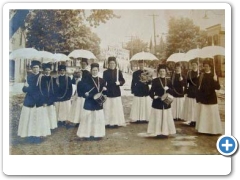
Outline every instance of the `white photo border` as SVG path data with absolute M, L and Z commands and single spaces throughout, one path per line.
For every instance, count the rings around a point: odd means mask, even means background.
M 50 6 L 53 9 L 74 9 L 80 5 L 81 9 L 167 9 L 225 9 L 225 57 L 226 61 L 225 68 L 225 108 L 225 135 L 231 135 L 231 49 L 231 6 L 226 3 L 46 3 L 31 3 L 8 3 L 3 6 L 3 74 L 7 75 L 3 79 L 3 105 L 4 103 L 3 112 L 3 172 L 7 175 L 228 175 L 231 171 L 231 157 L 225 157 L 221 155 L 135 155 L 81 155 L 77 156 L 65 155 L 56 155 L 52 156 L 48 155 L 9 155 L 9 120 L 4 118 L 9 117 L 9 78 L 5 78 L 9 73 L 9 65 L 8 61 L 9 57 L 9 9 L 49 9 Z M 191 163 L 196 162 L 194 166 L 183 166 Z M 173 162 L 181 162 L 181 166 L 180 164 Z

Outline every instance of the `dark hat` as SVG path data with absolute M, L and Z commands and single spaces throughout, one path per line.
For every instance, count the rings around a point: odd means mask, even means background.
M 181 63 L 177 62 L 175 65 L 175 67 L 181 67 Z
M 203 62 L 203 66 L 205 64 L 209 64 L 207 65 L 212 66 L 212 61 L 207 59 L 206 58 Z
M 32 60 L 31 63 L 31 67 L 38 65 L 39 67 L 41 65 L 40 61 L 34 60 Z
M 111 61 L 115 61 L 116 63 L 116 57 L 112 56 L 110 57 L 108 57 L 108 63 Z
M 198 64 L 198 60 L 195 59 L 191 61 L 191 64 L 195 63 Z
M 138 63 L 143 63 L 145 61 L 141 60 L 138 60 Z
M 44 70 L 47 68 L 49 68 L 51 71 L 52 67 L 52 64 L 48 63 L 44 64 L 42 64 L 43 71 Z
M 99 68 L 99 64 L 97 63 L 92 63 L 91 65 L 91 69 L 93 69 L 95 67 Z
M 157 70 L 158 71 L 161 69 L 165 69 L 165 71 L 167 67 L 166 64 L 159 64 Z
M 60 71 L 63 70 L 61 69 L 66 70 L 66 65 L 59 65 L 58 70 Z
M 86 58 L 82 58 L 81 62 L 86 62 L 88 65 L 88 59 Z

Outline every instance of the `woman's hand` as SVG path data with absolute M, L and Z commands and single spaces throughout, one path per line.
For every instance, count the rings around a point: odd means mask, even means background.
M 166 85 L 164 88 L 165 91 L 169 89 L 168 85 L 167 87 Z
M 29 87 L 29 85 L 26 81 L 24 84 L 25 87 Z
M 117 80 L 116 85 L 120 85 L 120 82 L 118 81 Z
M 217 82 L 217 75 L 215 73 L 213 78 L 215 82 L 216 80 Z
M 155 94 L 154 99 L 158 99 L 160 97 L 156 95 Z

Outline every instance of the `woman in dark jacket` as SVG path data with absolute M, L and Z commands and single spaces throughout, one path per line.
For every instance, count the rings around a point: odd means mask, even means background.
M 205 72 L 200 75 L 199 79 L 197 96 L 200 103 L 200 107 L 199 118 L 196 123 L 196 127 L 197 131 L 201 133 L 214 134 L 221 134 L 222 132 L 222 126 L 219 111 L 217 100 L 217 96 L 215 90 L 219 90 L 220 89 L 220 85 L 218 79 L 216 75 L 212 70 L 212 63 L 206 59 L 203 63 L 204 71 Z
M 181 64 L 180 63 L 176 63 L 175 66 L 175 71 L 172 76 L 171 79 L 172 83 L 173 95 L 174 99 L 172 104 L 172 108 L 173 118 L 175 120 L 182 120 L 184 119 L 183 115 L 184 99 L 185 101 L 184 95 L 184 91 L 186 87 L 186 80 L 184 76 L 182 74 Z
M 198 86 L 199 73 L 198 66 L 198 62 L 195 60 L 191 62 L 192 69 L 188 71 L 187 76 L 187 84 L 185 101 L 184 106 L 184 114 L 183 114 L 185 122 L 184 123 L 193 127 L 195 127 L 196 123 L 197 106 L 196 97 Z
M 103 72 L 103 78 L 106 82 L 107 84 L 107 98 L 108 96 L 106 103 L 104 103 L 104 105 L 105 123 L 107 127 L 111 127 L 126 126 L 124 115 L 122 102 L 121 97 L 121 93 L 120 86 L 121 86 L 125 83 L 125 79 L 123 77 L 122 72 L 115 66 L 117 65 L 115 57 L 109 57 L 108 60 L 108 69 Z
M 71 101 L 70 101 L 72 94 L 72 82 L 70 77 L 66 75 L 66 66 L 64 65 L 60 65 L 59 68 L 59 74 L 56 78 L 56 101 L 58 101 L 54 104 L 56 104 L 56 111 L 57 115 L 58 125 L 66 125 L 70 123 L 68 120 L 70 112 L 71 106 Z
M 105 102 L 100 100 L 102 99 L 97 99 L 95 98 L 97 94 L 102 94 L 103 96 L 102 92 L 106 90 L 105 84 L 106 84 L 104 80 L 102 78 L 98 77 L 99 68 L 99 64 L 97 63 L 92 63 L 91 66 L 91 70 L 92 76 L 85 79 L 81 82 L 82 84 L 80 87 L 80 91 L 84 93 L 85 100 L 84 104 L 83 117 L 80 125 L 77 132 L 77 136 L 85 138 L 89 138 L 92 137 L 96 138 L 100 138 L 105 136 L 105 122 L 103 108 L 103 103 Z
M 132 94 L 134 94 L 132 106 L 131 110 L 130 115 L 131 122 L 148 122 L 149 117 L 151 109 L 151 99 L 149 96 L 149 84 L 151 84 L 151 80 L 149 76 L 152 76 L 145 70 L 144 69 L 144 65 L 143 60 L 140 60 L 139 62 L 138 60 L 139 70 L 135 71 L 133 74 L 132 80 L 131 87 Z
M 160 77 L 155 78 L 152 82 L 152 86 L 150 90 L 150 97 L 153 99 L 151 112 L 149 120 L 147 132 L 150 136 L 154 136 L 165 137 L 169 135 L 170 134 L 175 134 L 176 132 L 175 125 L 173 119 L 171 107 L 170 101 L 171 102 L 173 98 L 171 95 L 173 94 L 171 81 L 166 78 L 166 65 L 162 64 L 160 64 L 157 69 L 157 73 L 159 73 Z M 164 98 L 166 94 L 170 94 L 167 96 L 169 96 L 168 101 Z
M 49 120 L 50 120 L 50 125 L 51 129 L 53 129 L 57 128 L 57 120 L 55 104 L 56 98 L 54 90 L 54 78 L 50 75 L 51 71 L 51 64 L 43 64 L 43 67 L 44 73 L 41 77 L 39 85 L 40 85 L 40 90 L 41 94 L 43 97 L 43 105 L 47 108 Z
M 23 92 L 26 93 L 20 117 L 18 129 L 18 135 L 21 137 L 31 137 L 28 139 L 32 142 L 37 143 L 41 142 L 41 137 L 43 137 L 51 134 L 50 127 L 49 119 L 48 117 L 47 108 L 43 106 L 43 97 L 40 91 L 39 85 L 40 81 L 42 75 L 39 72 L 40 62 L 38 61 L 33 60 L 31 63 L 32 73 L 30 73 L 27 77 L 26 81 L 23 88 Z

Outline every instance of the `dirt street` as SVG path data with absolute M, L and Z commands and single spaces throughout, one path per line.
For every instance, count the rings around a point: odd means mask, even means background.
M 192 155 L 199 154 L 219 154 L 215 145 L 219 136 L 201 134 L 197 133 L 193 127 L 188 127 L 180 121 L 175 122 L 177 134 L 167 137 L 169 138 L 163 139 L 141 137 L 137 134 L 147 132 L 147 123 L 143 124 L 129 123 L 126 127 L 122 127 L 111 129 L 106 129 L 106 136 L 100 140 L 96 141 L 91 141 L 81 140 L 76 136 L 77 128 L 67 129 L 63 127 L 57 128 L 55 132 L 53 132 L 51 136 L 46 137 L 42 143 L 38 144 L 30 144 L 23 138 L 18 137 L 17 134 L 18 123 L 20 115 L 24 94 L 14 95 L 10 96 L 10 154 L 13 155 L 88 155 L 107 155 L 105 154 L 114 155 L 146 155 L 150 154 L 159 155 L 184 155 L 188 154 Z M 126 121 L 129 121 L 129 117 L 132 101 L 132 96 L 122 96 L 125 116 Z M 224 97 L 219 97 L 219 106 L 223 127 L 224 128 L 225 121 L 224 102 Z

